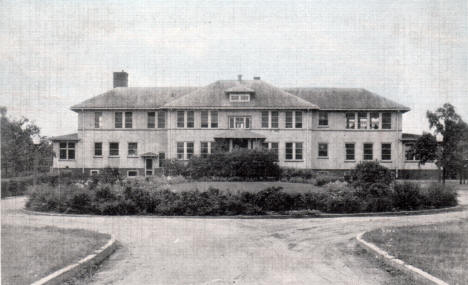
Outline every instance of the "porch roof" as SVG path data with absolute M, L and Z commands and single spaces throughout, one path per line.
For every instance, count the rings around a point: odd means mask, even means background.
M 243 130 L 235 130 L 231 131 L 228 131 L 214 136 L 215 140 L 217 138 L 232 138 L 239 139 L 243 138 L 248 139 L 266 139 L 266 137 L 265 136 L 251 131 Z
M 142 157 L 158 157 L 158 154 L 151 152 L 147 152 L 140 155 Z

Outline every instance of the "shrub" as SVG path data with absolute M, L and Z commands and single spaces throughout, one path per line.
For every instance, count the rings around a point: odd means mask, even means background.
M 122 180 L 122 178 L 121 176 L 118 168 L 105 167 L 97 176 L 98 176 L 98 180 L 103 183 L 108 183 L 113 184 L 117 182 Z
M 457 194 L 454 188 L 448 185 L 437 183 L 431 183 L 422 193 L 424 203 L 425 203 L 426 207 L 440 208 L 442 207 L 457 206 Z
M 301 178 L 304 180 L 308 180 L 314 178 L 315 178 L 315 174 L 313 170 L 304 169 L 288 168 L 283 168 L 282 170 L 281 177 L 286 179 L 286 181 L 289 181 L 294 178 Z
M 407 181 L 402 183 L 396 183 L 394 187 L 393 196 L 393 203 L 395 208 L 403 210 L 413 210 L 424 207 L 424 203 L 421 188 L 418 183 L 408 182 Z
M 315 179 L 316 183 L 315 185 L 318 186 L 322 186 L 332 182 L 339 181 L 344 181 L 344 179 L 338 176 L 329 174 L 318 174 Z
M 368 187 L 370 184 L 379 183 L 390 186 L 394 180 L 394 176 L 392 172 L 387 168 L 374 161 L 368 161 L 366 162 L 362 162 L 356 165 L 355 169 L 353 169 L 351 173 L 351 177 L 353 181 L 353 185 L 357 187 L 361 186 L 364 187 Z
M 205 158 L 195 157 L 190 160 L 187 167 L 187 171 L 192 178 L 210 177 L 228 177 L 245 180 L 250 179 L 256 180 L 265 179 L 268 177 L 272 177 L 279 178 L 281 171 L 276 161 L 276 156 L 270 152 L 255 150 L 237 150 L 230 152 L 217 152 L 210 155 Z

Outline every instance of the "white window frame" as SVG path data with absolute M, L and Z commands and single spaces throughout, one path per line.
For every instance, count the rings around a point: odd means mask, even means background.
M 392 160 L 392 147 L 393 149 L 392 143 L 388 142 L 382 142 L 381 145 L 381 152 L 380 150 L 381 160 L 383 162 L 391 162 Z M 383 156 L 384 156 L 383 151 L 383 145 L 390 145 L 390 159 L 384 159 Z
M 75 160 L 76 158 L 76 142 L 72 141 L 60 141 L 58 146 L 59 146 L 59 160 Z M 66 156 L 65 158 L 61 158 L 61 150 L 65 150 Z M 73 158 L 70 158 L 70 153 L 71 149 L 73 152 Z M 59 144 L 65 143 L 65 147 L 61 147 L 61 145 Z M 70 144 L 73 144 L 73 147 L 70 147 Z
M 120 153 L 120 143 L 118 142 L 109 142 L 109 157 L 119 157 Z M 111 154 L 111 144 L 115 144 L 113 143 L 117 144 L 117 146 L 118 154 Z
M 286 142 L 285 145 L 285 161 L 303 161 L 304 159 L 304 143 L 302 142 Z M 291 159 L 287 158 L 287 144 L 288 144 L 291 143 L 292 145 L 292 157 Z M 297 152 L 297 146 L 298 144 L 302 144 L 301 150 L 302 150 L 301 154 L 302 158 L 297 158 L 298 153 Z
M 101 142 L 94 142 L 94 152 L 93 150 L 94 157 L 102 157 L 103 155 L 103 143 Z M 96 144 L 99 144 L 97 143 L 101 144 L 101 154 L 99 155 L 96 154 Z
M 131 178 L 138 177 L 139 175 L 138 170 L 132 169 L 131 170 L 127 170 L 127 178 Z M 137 174 L 133 176 L 131 176 L 129 174 L 130 172 L 134 172 Z
M 363 143 L 363 158 L 361 158 L 365 161 L 372 161 L 374 158 L 374 144 L 369 142 L 365 143 Z M 367 158 L 366 160 L 366 155 L 365 150 L 366 150 L 365 146 L 368 145 L 372 146 L 371 147 L 370 150 L 371 148 L 371 158 L 369 159 Z
M 285 111 L 285 128 L 288 129 L 303 129 L 304 127 L 304 112 L 302 111 Z M 297 117 L 296 113 L 301 113 L 301 127 L 296 127 L 296 117 Z M 292 117 L 291 124 L 292 122 L 291 127 L 288 127 L 287 118 L 287 114 L 290 113 Z
M 133 128 L 133 112 L 129 111 L 125 111 L 123 115 L 124 117 L 123 121 L 123 125 L 125 129 L 129 129 Z M 127 124 L 128 123 L 131 125 L 127 126 Z M 127 114 L 130 114 L 128 117 Z
M 212 142 L 210 141 L 201 141 L 200 144 L 200 157 L 204 157 L 205 155 L 207 156 L 211 154 L 212 150 Z M 207 153 L 202 153 L 202 148 L 203 150 L 202 144 L 203 144 L 206 143 L 207 145 Z
M 99 175 L 100 171 L 100 170 L 95 169 L 91 169 L 90 172 L 90 176 L 97 175 Z
M 321 159 L 325 159 L 329 158 L 329 144 L 324 142 L 319 142 L 317 146 L 317 157 Z M 326 147 L 326 156 L 320 155 L 320 147 L 321 145 L 325 145 Z
M 137 157 L 138 155 L 138 143 L 136 142 L 128 142 L 127 145 L 127 156 L 130 157 Z M 135 150 L 135 154 L 130 154 L 130 144 L 135 144 L 136 146 Z
M 229 116 L 228 121 L 229 125 L 229 129 L 251 129 L 252 127 L 252 121 L 251 116 Z M 243 121 L 243 128 L 237 128 L 236 125 L 236 120 L 238 119 L 242 119 Z M 231 127 L 231 119 L 234 119 L 233 124 Z M 247 118 L 249 122 L 249 126 L 247 128 Z
M 98 111 L 94 112 L 94 128 L 101 128 L 102 126 L 102 119 L 103 113 L 101 111 Z
M 356 143 L 352 142 L 345 142 L 344 147 L 345 145 L 345 153 L 344 151 L 345 157 L 345 161 L 356 161 Z M 347 152 L 347 145 L 353 145 L 353 159 L 348 159 Z
M 327 111 L 319 111 L 318 114 L 318 126 L 324 128 L 328 127 L 329 125 L 329 112 Z M 321 124 L 321 115 L 323 115 L 324 114 L 326 118 L 326 124 Z
M 147 128 L 152 129 L 156 128 L 156 120 L 157 112 L 153 111 L 149 111 L 148 113 L 147 111 Z M 149 115 L 152 114 L 151 116 Z
M 193 141 L 186 141 L 182 142 L 176 142 L 176 159 L 179 160 L 187 160 L 191 159 L 194 155 L 194 151 L 195 145 Z M 183 157 L 181 158 L 179 158 L 178 145 L 179 143 L 183 143 Z M 188 148 L 188 144 L 192 143 L 192 153 L 190 153 L 190 157 L 189 158 Z
M 167 112 L 165 111 L 158 111 L 157 114 L 157 128 L 160 129 L 164 129 L 166 128 L 167 120 Z
M 229 97 L 230 102 L 250 102 L 250 97 L 252 96 L 248 93 L 231 93 L 230 92 Z

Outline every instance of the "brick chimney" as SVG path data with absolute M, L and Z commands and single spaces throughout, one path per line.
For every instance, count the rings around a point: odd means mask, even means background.
M 113 88 L 120 87 L 128 87 L 128 73 L 122 70 L 121 72 L 114 72 L 113 75 Z

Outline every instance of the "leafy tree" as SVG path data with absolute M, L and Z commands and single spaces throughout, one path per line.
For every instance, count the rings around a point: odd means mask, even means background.
M 37 147 L 32 143 L 32 136 L 39 135 L 40 131 L 39 127 L 25 118 L 14 120 L 7 117 L 7 109 L 4 107 L 0 107 L 1 121 L 1 171 L 2 177 L 7 177 L 18 176 L 30 173 L 33 171 L 35 155 L 38 156 L 39 171 L 43 172 L 48 171 L 52 163 L 53 152 L 51 144 L 43 139 Z
M 463 140 L 464 133 L 467 127 L 467 125 L 456 112 L 454 106 L 446 102 L 442 107 L 438 108 L 435 112 L 427 111 L 426 115 L 428 119 L 430 129 L 433 130 L 433 135 L 426 133 L 418 139 L 413 149 L 415 155 L 420 158 L 420 164 L 424 164 L 429 161 L 434 161 L 438 168 L 442 170 L 442 180 L 444 184 L 448 171 L 455 170 L 459 167 L 462 158 L 457 150 L 458 146 Z M 437 143 L 436 136 L 441 136 L 443 140 L 439 143 Z

